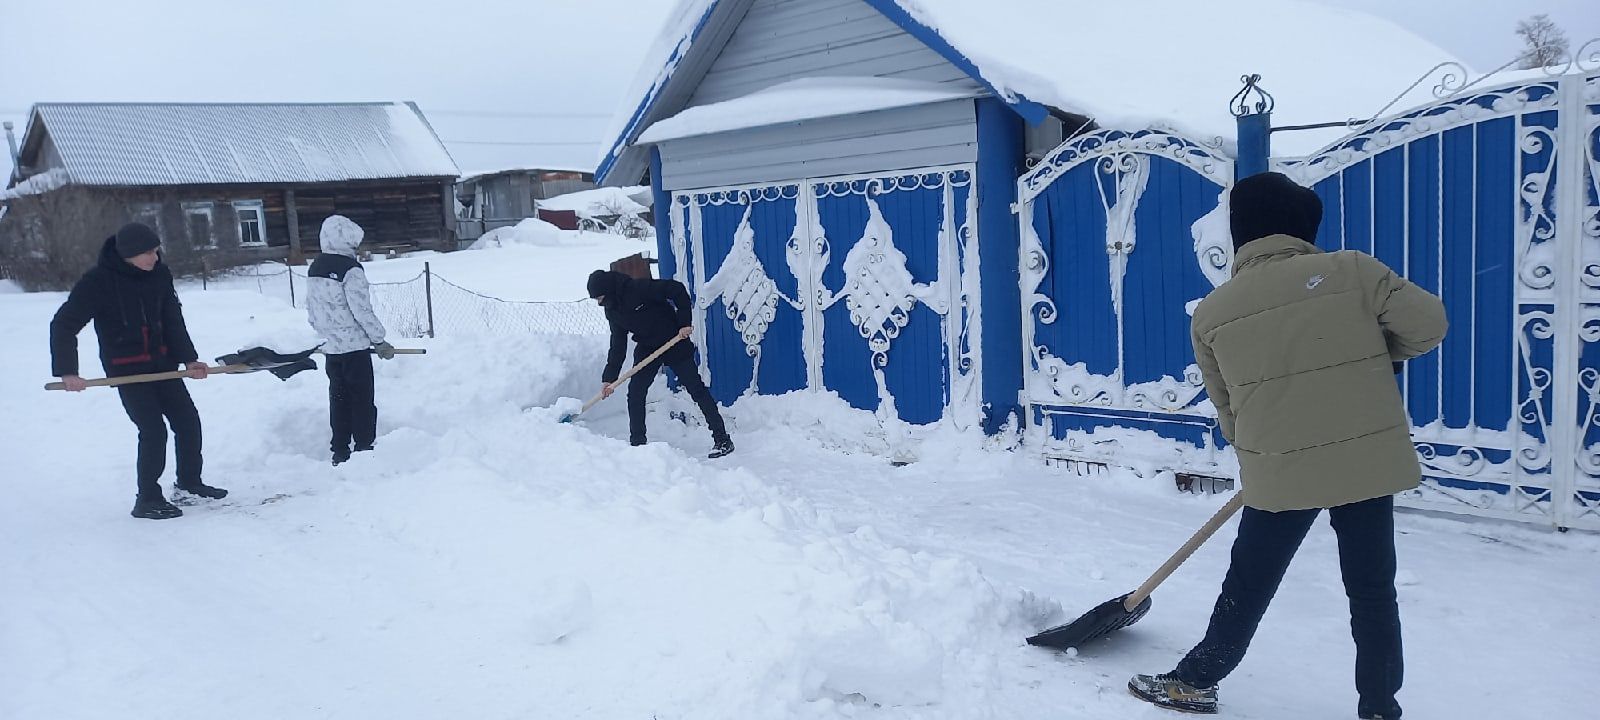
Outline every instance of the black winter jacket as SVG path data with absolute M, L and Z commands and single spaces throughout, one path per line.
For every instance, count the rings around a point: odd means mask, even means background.
M 93 321 L 102 365 L 108 377 L 175 370 L 179 364 L 199 359 L 187 330 L 171 274 L 165 263 L 158 263 L 151 271 L 143 271 L 123 260 L 116 251 L 113 237 L 104 243 L 98 262 L 77 282 L 49 325 L 53 376 L 79 375 L 77 335 L 88 322 Z
M 636 280 L 618 272 L 613 272 L 611 289 L 604 297 L 605 313 L 611 327 L 611 339 L 607 362 L 602 378 L 602 382 L 614 382 L 620 372 L 630 332 L 636 344 L 635 361 L 660 348 L 683 328 L 692 326 L 692 302 L 685 286 L 676 280 Z M 671 353 L 690 352 L 690 343 L 680 342 Z

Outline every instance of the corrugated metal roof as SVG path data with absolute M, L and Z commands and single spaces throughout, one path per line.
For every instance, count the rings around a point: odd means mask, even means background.
M 35 112 L 59 151 L 74 184 L 129 186 L 208 184 L 299 183 L 370 179 L 459 176 L 458 168 L 420 111 L 411 103 L 309 104 L 224 104 L 50 103 L 35 105 Z

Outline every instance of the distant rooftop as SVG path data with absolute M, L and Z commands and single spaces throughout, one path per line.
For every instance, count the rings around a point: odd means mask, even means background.
M 22 164 L 38 167 L 38 155 L 46 136 L 59 153 L 72 184 L 126 186 L 222 184 L 304 183 L 367 179 L 456 178 L 460 170 L 414 102 L 387 103 L 243 104 L 180 103 L 41 103 L 33 107 L 23 141 Z

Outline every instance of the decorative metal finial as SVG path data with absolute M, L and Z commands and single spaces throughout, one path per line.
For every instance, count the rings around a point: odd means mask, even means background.
M 1247 115 L 1271 113 L 1275 106 L 1275 101 L 1272 95 L 1264 90 L 1259 84 L 1262 76 L 1258 74 L 1241 75 L 1240 81 L 1245 85 L 1233 98 L 1230 105 L 1231 113 L 1236 117 L 1242 117 Z

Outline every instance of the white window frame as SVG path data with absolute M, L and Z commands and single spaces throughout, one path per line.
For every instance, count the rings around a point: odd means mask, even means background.
M 268 243 L 265 221 L 264 204 L 259 200 L 244 200 L 232 202 L 235 213 L 235 224 L 239 235 L 241 247 L 266 247 Z M 256 214 L 256 222 L 258 226 L 258 240 L 254 242 L 245 242 L 244 221 L 240 213 L 244 210 L 254 210 Z
M 184 218 L 184 235 L 193 248 L 200 249 L 213 249 L 217 247 L 216 234 L 214 221 L 213 202 L 185 202 L 181 204 Z M 191 215 L 203 215 L 206 219 L 209 236 L 207 242 L 200 244 L 194 242 L 194 238 L 190 236 L 192 228 L 190 219 Z
M 163 204 L 159 202 L 142 202 L 131 204 L 130 209 L 133 221 L 143 223 L 155 230 L 159 238 L 165 243 L 169 239 L 163 228 L 162 216 Z

